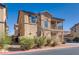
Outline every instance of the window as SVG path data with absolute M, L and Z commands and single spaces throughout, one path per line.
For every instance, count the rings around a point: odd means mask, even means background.
M 44 23 L 44 27 L 47 28 L 48 28 L 48 20 L 45 20 Z
M 37 21 L 37 16 L 30 15 L 30 22 L 32 23 L 36 23 Z

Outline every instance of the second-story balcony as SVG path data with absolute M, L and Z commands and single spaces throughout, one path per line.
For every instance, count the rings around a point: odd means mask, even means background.
M 56 24 L 52 24 L 51 27 L 47 28 L 41 28 L 44 30 L 55 31 L 63 31 L 63 25 L 61 24 L 62 25 L 57 24 L 56 26 Z
M 63 29 L 63 20 L 59 20 L 58 18 L 54 18 L 51 22 L 51 30 L 55 30 L 62 31 Z M 58 20 L 57 21 L 57 19 L 58 19 Z

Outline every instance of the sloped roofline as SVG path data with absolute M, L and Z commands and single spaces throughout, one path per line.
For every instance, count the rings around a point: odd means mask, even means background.
M 54 19 L 64 21 L 64 19 L 55 17 L 52 17 L 52 19 Z
M 0 5 L 2 8 L 6 8 L 6 6 L 0 3 Z
M 19 19 L 20 12 L 24 12 L 26 14 L 30 14 L 28 13 L 32 14 L 37 15 L 37 13 L 34 13 L 29 11 L 19 10 L 18 15 L 18 19 Z M 18 20 L 17 21 L 18 24 Z
M 42 12 L 38 13 L 34 13 L 29 11 L 19 10 L 18 14 L 18 18 L 19 18 L 19 13 L 22 12 L 26 13 L 37 14 L 35 15 L 40 14 L 46 15 L 44 14 L 46 13 L 53 19 L 61 21 L 64 21 L 64 19 L 59 18 L 55 17 L 51 17 L 53 16 L 47 11 Z M 18 21 L 17 19 L 17 24 L 18 22 Z
M 72 29 L 77 26 L 79 25 L 79 23 L 77 23 L 72 27 L 70 28 Z

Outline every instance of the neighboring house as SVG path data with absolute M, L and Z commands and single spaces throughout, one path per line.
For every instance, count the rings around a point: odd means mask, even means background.
M 72 42 L 73 41 L 72 38 L 71 31 L 64 31 L 64 38 L 65 42 Z
M 8 27 L 6 22 L 7 14 L 7 10 L 5 5 L 0 4 L 0 39 L 2 39 L 4 35 L 5 35 L 7 31 L 6 31 Z
M 71 34 L 73 39 L 77 37 L 79 38 L 79 23 L 75 24 L 71 29 Z
M 48 37 L 46 38 L 50 38 L 60 41 L 58 42 L 63 42 L 64 40 L 64 36 L 63 23 L 64 20 L 59 18 L 54 17 L 49 13 L 48 12 L 34 13 L 26 11 L 20 10 L 19 13 L 17 22 L 18 26 L 18 32 L 15 28 L 15 32 L 17 32 L 19 36 L 27 36 L 31 34 L 31 35 L 36 36 L 43 36 L 41 35 Z
M 14 24 L 15 33 L 14 31 L 15 34 L 13 35 L 18 36 L 18 24 Z
M 70 34 L 72 32 L 68 31 L 64 31 L 64 36 Z

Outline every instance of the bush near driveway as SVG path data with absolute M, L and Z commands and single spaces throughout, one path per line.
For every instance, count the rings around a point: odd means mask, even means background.
M 26 37 L 22 36 L 21 38 L 20 36 L 20 42 L 21 48 L 25 50 L 26 49 L 30 49 L 34 47 L 35 43 L 35 42 L 34 38 L 30 36 L 31 37 Z
M 37 47 L 41 47 L 40 48 L 45 46 L 47 43 L 46 37 L 44 36 L 39 36 L 41 37 L 37 37 L 36 41 Z
M 47 42 L 46 46 L 50 46 L 52 41 L 52 39 L 50 38 L 46 38 Z
M 47 41 L 47 45 L 45 46 L 52 46 L 53 47 L 57 45 L 57 42 L 53 39 L 48 38 Z
M 1 43 L 0 45 L 0 49 L 3 49 L 3 45 Z
M 58 45 L 57 42 L 54 41 L 53 44 L 50 45 L 53 47 L 55 46 Z

